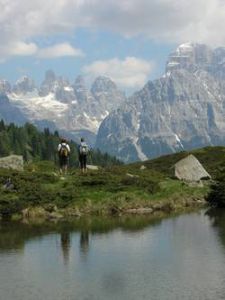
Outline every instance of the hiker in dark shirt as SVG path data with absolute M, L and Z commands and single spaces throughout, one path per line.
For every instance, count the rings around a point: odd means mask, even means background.
M 87 156 L 89 152 L 89 147 L 84 140 L 84 138 L 81 138 L 81 141 L 78 148 L 78 152 L 80 167 L 82 173 L 86 173 L 87 171 Z
M 68 169 L 69 159 L 70 151 L 70 147 L 67 142 L 63 137 L 61 140 L 61 142 L 58 146 L 59 163 L 60 167 L 60 174 L 66 174 Z

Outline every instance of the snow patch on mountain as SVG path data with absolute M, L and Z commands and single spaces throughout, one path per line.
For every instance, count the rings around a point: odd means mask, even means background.
M 21 98 L 21 94 L 18 95 L 14 93 L 12 93 L 9 97 L 10 102 L 18 107 L 23 108 L 26 116 L 28 115 L 31 120 L 37 120 L 48 119 L 49 121 L 53 121 L 61 117 L 67 111 L 69 107 L 68 104 L 62 103 L 58 101 L 55 98 L 55 94 L 51 93 L 45 97 L 38 97 L 31 93 L 24 95 Z
M 174 134 L 176 140 L 181 147 L 182 148 L 184 149 L 184 147 L 178 135 L 176 134 Z
M 133 138 L 133 145 L 134 145 L 137 152 L 137 153 L 139 160 L 144 161 L 148 159 L 148 158 L 143 152 L 141 148 L 138 144 L 138 140 L 139 138 L 137 137 L 135 138 Z
M 53 71 L 50 70 L 45 73 L 45 78 L 40 87 L 36 86 L 33 80 L 26 76 L 19 78 L 12 87 L 6 80 L 0 80 L 0 93 L 7 96 L 11 105 L 15 106 L 21 113 L 27 120 L 44 127 L 46 122 L 46 128 L 50 123 L 52 127 L 65 132 L 75 134 L 79 138 L 79 132 L 86 133 L 93 138 L 96 134 L 103 119 L 114 109 L 126 101 L 126 97 L 116 86 L 111 79 L 104 77 L 97 77 L 90 90 L 86 86 L 83 76 L 78 76 L 72 85 L 67 79 L 55 75 Z

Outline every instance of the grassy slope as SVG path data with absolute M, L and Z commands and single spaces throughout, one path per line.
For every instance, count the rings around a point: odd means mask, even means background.
M 198 159 L 213 178 L 216 178 L 219 173 L 225 169 L 225 147 L 219 146 L 217 147 L 207 147 L 190 151 L 189 152 L 185 151 L 160 157 L 149 161 L 144 164 L 149 168 L 151 168 L 168 175 L 169 176 L 173 176 L 173 165 L 181 159 L 184 158 L 189 154 L 192 154 Z M 142 164 L 139 162 L 132 165 L 137 168 Z
M 202 188 L 190 187 L 183 183 L 173 178 L 173 165 L 188 154 L 186 151 L 180 153 L 162 157 L 142 163 L 138 162 L 133 164 L 114 167 L 97 171 L 89 171 L 87 175 L 80 175 L 79 170 L 72 169 L 65 179 L 60 178 L 56 173 L 55 166 L 49 162 L 40 162 L 39 164 L 27 166 L 25 171 L 21 173 L 7 170 L 0 170 L 0 187 L 5 182 L 6 178 L 10 177 L 15 187 L 15 191 L 7 191 L 2 189 L 0 199 L 0 214 L 14 213 L 19 211 L 26 207 L 37 206 L 41 206 L 50 211 L 54 205 L 61 209 L 65 209 L 73 211 L 79 211 L 87 213 L 117 212 L 132 208 L 149 207 L 157 207 L 158 204 L 163 205 L 170 210 L 172 205 L 183 207 L 188 205 L 188 199 L 201 199 L 208 191 L 207 187 Z M 217 176 L 224 169 L 225 163 L 225 147 L 207 147 L 207 148 L 196 150 L 189 152 L 196 156 L 213 177 Z M 140 166 L 144 164 L 147 168 L 144 170 L 140 170 Z M 129 177 L 127 173 L 134 175 L 136 177 Z

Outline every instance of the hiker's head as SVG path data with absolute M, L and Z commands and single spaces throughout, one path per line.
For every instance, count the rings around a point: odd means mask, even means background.
M 82 142 L 84 142 L 84 138 L 82 136 L 81 141 Z
M 66 143 L 67 142 L 65 138 L 61 138 L 61 143 Z

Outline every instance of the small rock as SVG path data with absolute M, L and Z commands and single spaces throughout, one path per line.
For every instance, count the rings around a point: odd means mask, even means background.
M 99 167 L 94 165 L 87 165 L 87 169 L 92 170 L 99 170 Z
M 153 209 L 154 211 L 158 211 L 162 210 L 163 204 L 159 203 L 153 205 Z
M 151 208 L 133 208 L 135 209 L 130 209 L 126 210 L 126 213 L 135 214 L 149 214 L 153 212 L 153 209 Z
M 22 212 L 22 216 L 23 214 L 24 219 L 45 219 L 47 215 L 47 212 L 43 209 L 45 208 L 40 207 L 36 207 L 34 208 L 30 208 L 24 209 Z
M 82 214 L 81 213 L 79 209 L 75 208 L 69 208 L 67 209 L 66 209 L 64 213 L 65 213 L 66 216 L 71 217 L 81 217 Z
M 140 168 L 140 170 L 145 170 L 146 168 L 146 166 L 142 165 Z
M 139 178 L 139 176 L 137 175 L 133 175 L 129 173 L 126 173 L 126 176 L 133 178 Z
M 14 189 L 14 185 L 11 180 L 11 178 L 8 178 L 3 186 L 4 189 L 9 190 L 13 190 Z
M 29 217 L 29 209 L 27 208 L 23 210 L 22 211 L 22 215 L 24 219 L 30 218 Z
M 57 212 L 52 212 L 48 214 L 48 217 L 49 219 L 58 220 L 63 218 L 63 215 Z

